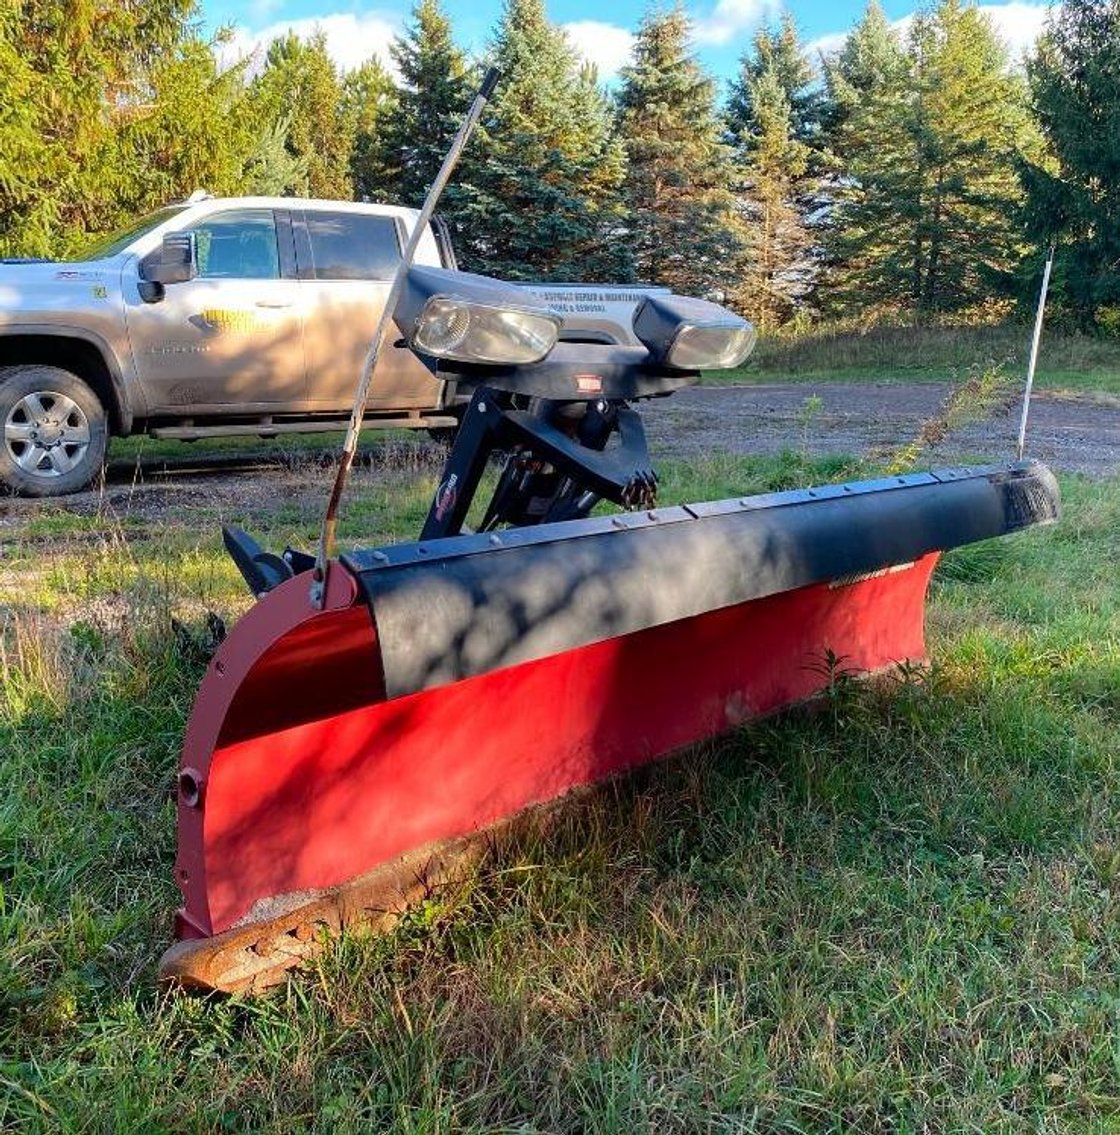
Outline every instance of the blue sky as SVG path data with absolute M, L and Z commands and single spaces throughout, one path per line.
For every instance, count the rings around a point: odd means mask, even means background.
M 237 27 L 232 53 L 244 54 L 290 28 L 305 35 L 318 24 L 326 34 L 329 48 L 341 66 L 348 69 L 374 53 L 388 63 L 387 45 L 406 20 L 412 0 L 381 0 L 374 4 L 355 0 L 202 0 L 202 12 L 211 31 L 226 23 Z M 632 35 L 646 6 L 645 0 L 616 0 L 609 4 L 587 0 L 548 0 L 549 17 L 566 28 L 576 49 L 599 65 L 601 74 L 608 79 L 626 60 Z M 720 78 L 730 78 L 756 27 L 777 17 L 781 0 L 689 0 L 686 6 L 694 22 L 696 51 L 706 67 Z M 861 13 L 866 0 L 789 0 L 788 5 L 806 41 L 816 51 L 834 49 Z M 1016 0 L 1009 3 L 982 3 L 1016 58 L 1034 40 L 1045 17 L 1047 4 Z M 502 0 L 444 0 L 460 43 L 471 52 L 481 52 L 501 12 Z M 903 25 L 918 5 L 912 0 L 880 0 L 889 18 Z

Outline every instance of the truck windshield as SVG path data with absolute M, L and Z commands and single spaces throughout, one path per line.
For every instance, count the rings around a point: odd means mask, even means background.
M 99 238 L 93 244 L 71 259 L 80 262 L 104 259 L 115 255 L 123 250 L 136 239 L 186 209 L 188 205 L 175 205 L 162 208 L 148 214 L 111 234 Z

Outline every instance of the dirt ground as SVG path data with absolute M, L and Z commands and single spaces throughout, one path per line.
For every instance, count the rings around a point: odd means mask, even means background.
M 644 414 L 653 457 L 678 459 L 721 451 L 737 454 L 776 453 L 788 447 L 814 455 L 877 455 L 915 438 L 923 422 L 936 413 L 948 390 L 944 384 L 801 383 L 741 386 L 709 386 L 687 389 L 647 404 Z M 164 458 L 110 462 L 104 487 L 66 498 L 66 510 L 93 514 L 108 506 L 117 512 L 147 517 L 178 516 L 203 508 L 219 512 L 252 510 L 254 501 L 275 505 L 281 499 L 326 499 L 338 440 L 333 437 L 321 453 L 266 440 L 235 455 L 206 456 L 203 442 Z M 1101 477 L 1120 474 L 1120 399 L 1105 396 L 1070 398 L 1041 393 L 1032 404 L 1027 453 L 1047 462 L 1057 470 Z M 921 464 L 1005 460 L 1014 454 L 1020 408 L 1015 405 L 984 422 L 957 431 Z M 376 477 L 380 466 L 438 468 L 442 450 L 423 435 L 401 441 L 398 436 L 366 446 L 364 468 L 357 471 L 356 481 Z M 44 507 L 37 501 L 0 498 L 0 527 L 19 527 Z M 813 396 L 820 401 L 815 410 L 806 404 Z

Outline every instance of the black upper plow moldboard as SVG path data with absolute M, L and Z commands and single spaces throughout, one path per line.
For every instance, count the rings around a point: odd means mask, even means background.
M 357 574 L 377 627 L 387 696 L 395 697 L 781 592 L 908 563 L 925 555 L 1058 519 L 1060 490 L 1048 467 L 1034 461 L 1009 465 L 946 470 L 682 506 L 352 552 L 342 560 Z

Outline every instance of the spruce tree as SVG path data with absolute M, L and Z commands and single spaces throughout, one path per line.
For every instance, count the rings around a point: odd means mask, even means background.
M 896 75 L 887 69 L 845 116 L 835 139 L 840 153 L 845 156 L 846 194 L 838 206 L 829 245 L 833 267 L 831 297 L 841 312 L 866 314 L 869 308 L 908 312 L 920 318 L 968 311 L 987 301 L 995 290 L 1009 286 L 1022 249 L 1014 218 L 1020 195 L 1015 173 L 1019 155 L 1036 144 L 1026 110 L 1024 84 L 1007 66 L 1006 53 L 986 16 L 956 0 L 943 0 L 935 10 L 915 17 L 906 49 L 906 66 Z
M 1049 166 L 1038 161 L 1024 163 L 1023 180 L 1027 193 L 1026 217 L 1030 233 L 1040 244 L 1059 240 L 1055 269 L 1055 298 L 1067 307 L 1075 323 L 1086 329 L 1098 328 L 1103 309 L 1120 307 L 1120 106 L 1120 5 L 1114 0 L 1067 0 L 1051 14 L 1048 27 L 1027 67 L 1034 107 L 1054 160 Z
M 612 136 L 612 113 L 593 70 L 582 66 L 563 32 L 548 21 L 542 0 L 508 0 L 491 53 L 503 77 L 477 137 L 464 159 L 461 179 L 449 213 L 464 267 L 512 279 L 582 280 L 619 277 L 628 273 L 628 247 L 618 236 L 624 157 L 621 144 Z
M 633 252 L 638 278 L 644 282 L 665 284 L 683 293 L 702 294 L 714 289 L 734 289 L 743 245 L 732 192 L 733 166 L 714 103 L 715 86 L 689 52 L 689 21 L 680 8 L 667 12 L 649 11 L 639 27 L 632 63 L 622 70 L 618 100 L 621 137 L 625 141 L 628 165 L 624 191 L 629 211 L 627 238 Z
M 264 68 L 252 83 L 251 92 L 257 122 L 263 131 L 282 118 L 290 123 L 286 145 L 292 155 L 307 164 L 308 190 L 311 196 L 332 199 L 352 198 L 350 163 L 356 126 L 345 110 L 342 79 L 327 50 L 325 36 L 319 31 L 305 42 L 293 33 L 271 42 L 266 55 Z
M 396 171 L 390 141 L 390 127 L 399 112 L 397 91 L 391 76 L 374 56 L 348 74 L 343 81 L 343 113 L 353 131 L 353 145 L 349 163 L 353 194 L 356 199 L 386 201 L 393 196 Z
M 789 106 L 790 134 L 794 140 L 811 145 L 819 132 L 822 101 L 814 69 L 803 48 L 792 16 L 785 11 L 777 28 L 762 28 L 756 33 L 751 48 L 741 56 L 738 74 L 731 87 L 728 103 L 728 118 L 733 127 L 746 128 L 755 120 L 753 85 L 766 76 L 781 92 Z
M 832 150 L 853 139 L 841 137 L 841 131 L 864 101 L 897 84 L 905 76 L 907 65 L 905 53 L 878 0 L 869 0 L 861 20 L 846 38 L 840 51 L 824 63 L 825 96 L 822 102 L 822 124 Z
M 220 72 L 211 45 L 192 38 L 163 53 L 151 68 L 150 103 L 142 112 L 126 117 L 119 132 L 117 152 L 126 152 L 144 175 L 131 177 L 117 188 L 116 202 L 127 214 L 135 215 L 201 188 L 217 195 L 240 193 L 244 188 L 244 168 L 254 143 L 244 78 L 244 63 Z
M 738 77 L 732 85 L 728 107 L 728 128 L 737 163 L 736 196 L 745 227 L 746 250 L 742 280 L 734 295 L 739 306 L 763 328 L 778 326 L 805 309 L 805 302 L 814 285 L 817 265 L 816 240 L 811 219 L 819 206 L 820 165 L 816 152 L 820 130 L 820 103 L 812 67 L 802 49 L 792 19 L 786 16 L 777 30 L 760 29 L 751 49 L 742 56 Z
M 209 45 L 198 38 L 193 0 L 99 0 L 97 4 L 55 0 L 25 0 L 0 7 L 0 254 L 66 255 L 94 235 L 121 225 L 138 211 L 203 186 L 236 192 L 250 132 L 242 130 L 240 74 L 218 76 Z
M 913 188 L 909 174 L 911 105 L 915 95 L 908 55 L 900 37 L 891 27 L 877 0 L 870 0 L 860 22 L 847 37 L 840 52 L 824 64 L 825 96 L 823 119 L 826 151 L 832 166 L 829 188 L 831 196 L 825 238 L 826 262 L 818 296 L 825 310 L 837 315 L 864 314 L 873 309 L 909 310 L 901 285 L 891 270 L 904 252 L 897 247 L 903 222 L 907 234 L 920 222 L 920 203 L 909 196 Z
M 257 137 L 247 157 L 243 174 L 244 192 L 251 195 L 274 196 L 308 196 L 308 164 L 306 159 L 291 153 L 287 145 L 292 120 L 285 116 L 259 126 Z
M 418 207 L 435 177 L 471 97 L 469 70 L 464 56 L 454 43 L 451 24 L 437 0 L 419 0 L 412 12 L 412 19 L 403 37 L 396 38 L 390 50 L 401 77 L 397 107 L 386 123 L 385 160 L 392 169 L 393 194 L 400 202 Z M 455 191 L 452 185 L 444 208 L 454 201 Z

